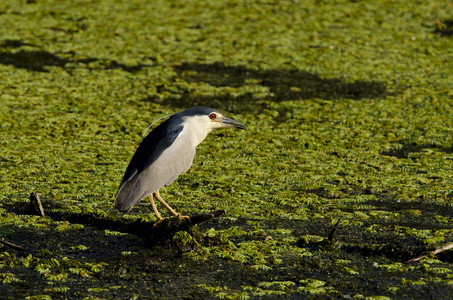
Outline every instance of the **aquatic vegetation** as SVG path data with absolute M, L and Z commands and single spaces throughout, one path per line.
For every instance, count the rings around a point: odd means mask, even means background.
M 430 251 L 453 242 L 453 137 L 452 100 L 453 40 L 451 34 L 452 4 L 445 1 L 298 1 L 143 1 L 91 0 L 69 1 L 43 0 L 21 1 L 5 0 L 0 3 L 0 239 L 22 246 L 25 250 L 0 243 L 0 294 L 29 299 L 83 298 L 222 298 L 226 299 L 348 297 L 375 299 L 426 297 L 451 290 L 453 271 L 451 250 L 432 256 Z M 191 227 L 178 228 L 166 240 L 155 236 L 152 211 L 145 201 L 124 216 L 113 209 L 113 198 L 126 167 L 146 127 L 161 116 L 200 104 L 218 109 L 249 127 L 247 132 L 214 131 L 198 149 L 193 168 L 161 192 L 176 210 L 188 214 L 225 209 L 228 215 Z M 29 215 L 28 200 L 31 191 L 39 193 L 47 216 Z M 423 254 L 429 254 L 414 265 L 405 261 Z M 144 232 L 128 230 L 135 225 Z M 338 220 L 338 229 L 328 238 Z M 161 226 L 172 227 L 171 220 Z

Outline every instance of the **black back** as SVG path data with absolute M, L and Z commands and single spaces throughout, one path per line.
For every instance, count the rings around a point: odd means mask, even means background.
M 171 146 L 183 129 L 184 118 L 187 117 L 199 115 L 208 115 L 213 112 L 217 112 L 216 110 L 201 106 L 197 106 L 174 114 L 168 119 L 159 125 L 146 136 L 137 149 L 131 160 L 121 181 L 120 187 L 126 182 L 128 181 L 148 167 L 156 160 L 160 157 L 164 150 Z

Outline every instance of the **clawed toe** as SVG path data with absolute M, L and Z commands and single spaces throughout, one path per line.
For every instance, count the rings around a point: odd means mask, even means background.
M 178 218 L 186 220 L 189 220 L 190 222 L 190 217 L 188 216 L 184 216 L 178 215 Z

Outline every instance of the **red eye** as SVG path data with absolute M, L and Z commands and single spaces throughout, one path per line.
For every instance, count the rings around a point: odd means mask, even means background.
M 216 114 L 213 113 L 209 115 L 209 118 L 212 120 L 216 118 Z

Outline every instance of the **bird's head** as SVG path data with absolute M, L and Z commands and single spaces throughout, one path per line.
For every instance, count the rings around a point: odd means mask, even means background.
M 230 118 L 224 117 L 221 113 L 216 111 L 213 111 L 208 114 L 209 122 L 210 120 L 210 125 L 213 129 L 216 128 L 228 127 L 242 129 L 248 129 L 246 126 L 241 123 Z
M 233 127 L 231 128 L 247 129 L 246 126 L 230 118 L 225 117 L 221 113 L 216 110 L 210 108 L 204 107 L 197 107 L 191 108 L 185 111 L 181 112 L 181 117 L 198 128 L 202 128 L 209 132 L 216 128 Z

